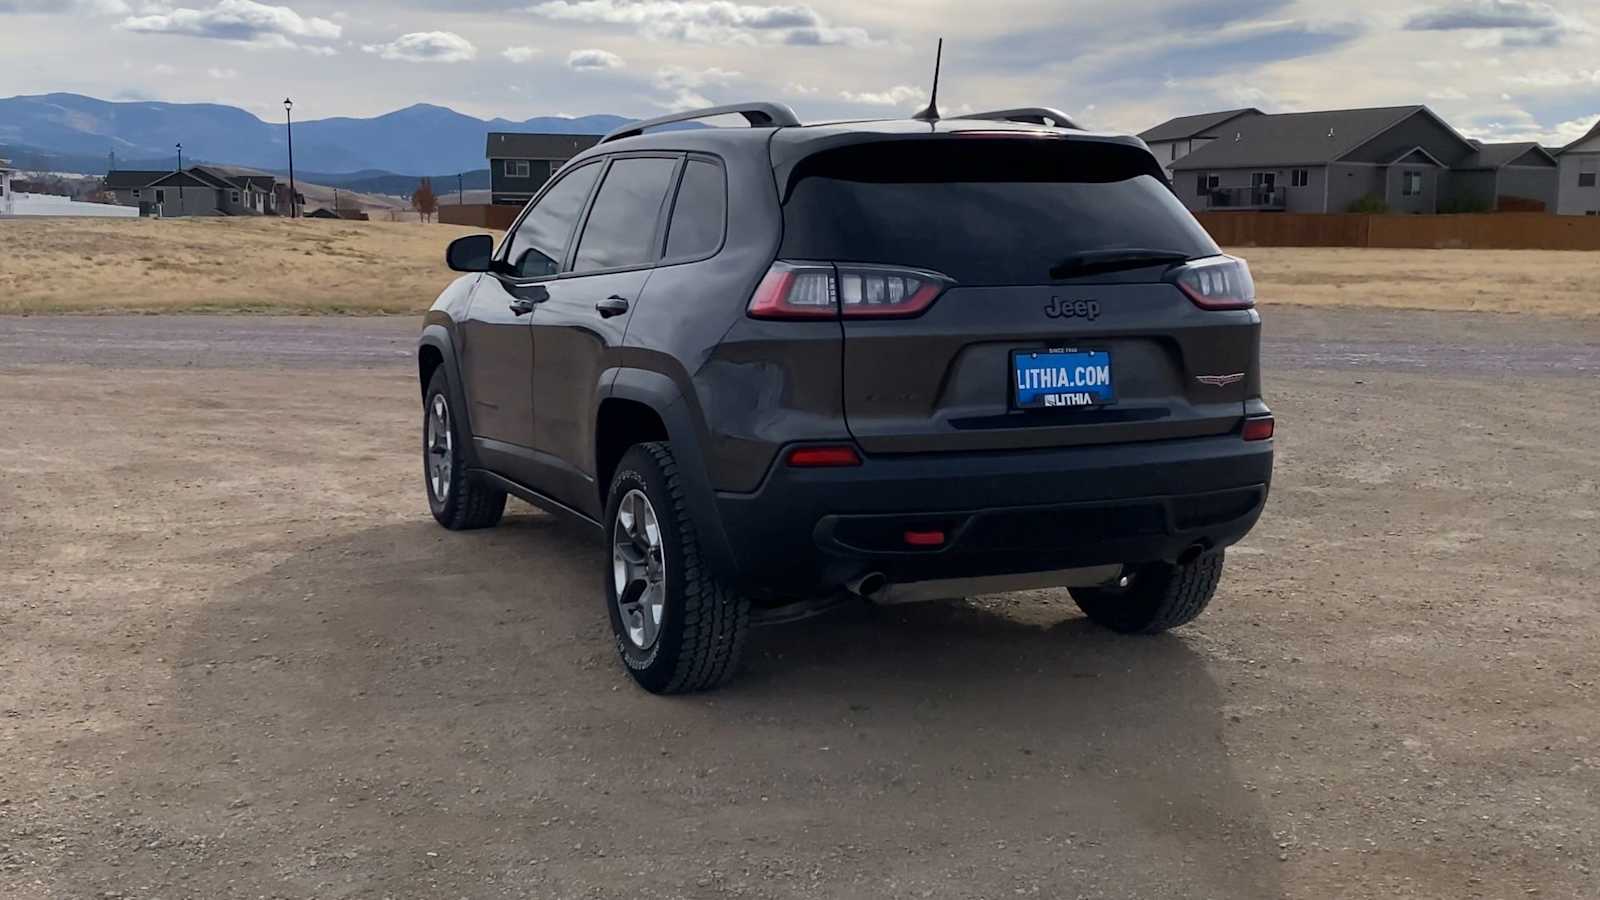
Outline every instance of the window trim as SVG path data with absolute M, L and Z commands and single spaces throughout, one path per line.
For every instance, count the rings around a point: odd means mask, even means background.
M 679 151 L 646 150 L 611 154 L 604 158 L 605 166 L 586 201 L 560 270 L 555 279 L 581 278 L 651 269 L 659 266 L 664 251 L 666 219 L 662 212 L 668 207 L 668 200 L 675 199 L 676 187 L 684 169 L 686 153 Z M 586 270 L 581 272 L 573 272 L 578 248 L 592 212 L 592 207 L 612 167 L 617 161 L 634 158 L 659 158 L 675 160 L 675 167 L 669 176 L 668 189 L 657 212 L 657 219 L 651 244 L 652 256 L 648 262 L 625 266 Z
M 1425 195 L 1425 180 L 1423 170 L 1402 170 L 1402 197 L 1420 197 Z M 1412 176 L 1416 177 L 1417 190 L 1414 192 L 1410 191 L 1410 184 Z
M 518 286 L 530 285 L 556 280 L 564 274 L 575 250 L 578 231 L 576 224 L 558 263 L 558 272 L 551 274 L 519 279 L 509 272 L 509 252 L 517 232 L 534 206 L 556 185 L 572 174 L 589 165 L 598 165 L 602 168 L 581 205 L 578 219 L 579 223 L 586 222 L 588 211 L 609 164 L 609 156 L 595 156 L 584 159 L 576 165 L 566 166 L 552 174 L 537 193 L 525 203 L 522 210 L 506 233 L 492 259 L 491 274 L 508 283 Z
M 503 177 L 508 178 L 526 179 L 531 178 L 531 161 L 524 159 L 514 159 L 508 158 L 503 160 Z
M 1290 170 L 1290 188 L 1301 188 L 1309 186 L 1309 168 L 1295 168 Z
M 678 169 L 660 229 L 657 267 L 680 265 L 707 260 L 719 255 L 726 248 L 729 229 L 729 215 L 731 208 L 731 199 L 726 164 L 720 157 L 706 153 L 689 153 L 684 159 Z M 690 161 L 707 163 L 716 166 L 722 177 L 724 207 L 722 221 L 723 227 L 721 236 L 713 251 L 696 256 L 667 257 L 667 242 L 670 237 L 670 226 Z

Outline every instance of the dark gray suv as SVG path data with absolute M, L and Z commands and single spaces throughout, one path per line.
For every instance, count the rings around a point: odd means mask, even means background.
M 750 624 L 799 618 L 853 595 L 884 603 L 1064 586 L 1091 620 L 1125 633 L 1156 633 L 1192 620 L 1213 596 L 1227 548 L 1252 528 L 1268 495 L 1274 422 L 1260 395 L 1259 321 L 1248 266 L 1222 252 L 1175 197 L 1150 151 L 1135 137 L 1085 132 L 1051 109 L 1012 110 L 953 119 L 800 124 L 788 107 L 760 102 L 652 120 L 617 131 L 565 165 L 521 214 L 497 249 L 485 234 L 455 240 L 447 261 L 462 273 L 429 310 L 419 346 L 427 494 L 434 516 L 448 529 L 486 528 L 500 519 L 508 493 L 600 530 L 606 542 L 605 592 L 617 646 L 629 673 L 648 690 L 665 693 L 711 688 L 733 674 Z M 750 128 L 650 128 L 729 112 L 744 115 Z

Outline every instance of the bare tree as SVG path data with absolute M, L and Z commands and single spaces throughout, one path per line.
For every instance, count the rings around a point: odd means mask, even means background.
M 431 178 L 422 178 L 412 197 L 412 206 L 419 214 L 421 221 L 430 223 L 438 208 L 438 202 L 431 186 Z

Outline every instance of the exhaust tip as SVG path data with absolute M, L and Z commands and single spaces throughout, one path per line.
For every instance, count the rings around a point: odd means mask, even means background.
M 874 572 L 859 577 L 847 585 L 848 590 L 853 594 L 866 599 L 870 599 L 872 595 L 882 590 L 886 583 L 886 578 L 882 573 Z

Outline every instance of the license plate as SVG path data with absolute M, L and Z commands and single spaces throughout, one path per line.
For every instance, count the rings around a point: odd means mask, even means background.
M 1078 408 L 1104 406 L 1115 402 L 1112 380 L 1110 352 L 1097 350 L 1053 349 L 1046 350 L 1017 350 L 1012 352 L 1012 375 L 1014 404 L 1018 408 Z

